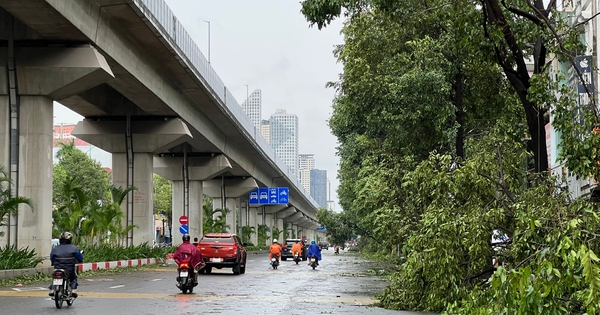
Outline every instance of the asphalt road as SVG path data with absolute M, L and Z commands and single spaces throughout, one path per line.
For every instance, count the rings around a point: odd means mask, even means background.
M 175 286 L 176 268 L 172 266 L 108 275 L 79 278 L 78 298 L 71 307 L 64 306 L 59 310 L 55 308 L 54 303 L 47 295 L 47 283 L 11 288 L 0 288 L 0 314 L 83 314 L 87 315 L 104 314 L 229 314 L 382 314 L 408 315 L 421 313 L 394 311 L 373 307 L 372 296 L 382 291 L 386 283 L 369 271 L 373 264 L 347 252 L 334 255 L 332 250 L 323 250 L 323 260 L 315 271 L 304 262 L 283 261 L 277 270 L 270 269 L 268 254 L 248 255 L 246 274 L 237 276 L 233 275 L 231 269 L 213 270 L 212 274 L 199 276 L 199 285 L 192 294 L 182 294 Z

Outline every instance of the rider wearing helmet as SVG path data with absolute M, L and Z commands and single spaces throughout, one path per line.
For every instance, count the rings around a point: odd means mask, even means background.
M 193 269 L 192 271 L 195 284 L 196 286 L 198 284 L 197 279 L 197 273 L 193 270 L 199 271 L 205 264 L 202 256 L 200 250 L 197 249 L 197 247 L 190 243 L 190 234 L 184 234 L 182 238 L 183 243 L 178 247 L 173 256 L 174 261 L 179 265 L 184 262 L 187 262 Z
M 321 253 L 321 249 L 316 243 L 313 239 L 311 242 L 311 245 L 309 246 L 307 255 L 308 257 L 308 263 L 310 266 L 311 260 L 311 259 L 313 256 L 316 260 L 318 266 L 318 261 L 322 259 Z
M 271 244 L 270 249 L 269 260 L 271 260 L 274 255 L 278 257 L 277 258 L 279 261 L 281 258 L 282 247 L 278 244 L 278 240 L 277 239 L 273 239 L 272 246 Z
M 298 256 L 301 257 L 302 257 L 302 246 L 299 241 L 300 240 L 295 240 L 295 242 L 292 246 L 291 250 L 292 254 L 292 257 L 295 257 L 295 254 L 298 253 Z
M 72 233 L 66 231 L 60 234 L 59 245 L 52 249 L 50 256 L 51 262 L 55 269 L 63 269 L 68 275 L 71 282 L 72 294 L 73 297 L 77 297 L 76 289 L 78 285 L 76 269 L 75 267 L 77 263 L 82 263 L 84 258 L 81 252 L 75 245 L 71 244 L 72 238 L 73 237 Z M 54 296 L 53 286 L 50 285 L 50 296 Z

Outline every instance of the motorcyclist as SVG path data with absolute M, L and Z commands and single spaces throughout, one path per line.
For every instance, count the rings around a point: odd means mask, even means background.
M 196 285 L 198 284 L 197 277 L 197 272 L 193 271 L 199 271 L 205 264 L 201 252 L 194 245 L 190 243 L 190 235 L 185 233 L 182 237 L 183 244 L 179 245 L 174 254 L 173 258 L 176 264 L 179 265 L 186 262 L 190 264 L 193 268 L 192 272 L 194 281 Z
M 300 257 L 302 256 L 302 246 L 297 239 L 295 242 L 295 244 L 293 244 L 291 250 L 293 258 L 297 252 Z
M 76 269 L 75 267 L 77 263 L 82 263 L 84 258 L 81 252 L 75 245 L 71 244 L 73 235 L 69 232 L 65 231 L 59 236 L 59 245 L 52 249 L 50 256 L 51 262 L 55 269 L 64 269 L 71 283 L 72 297 L 76 298 L 78 295 L 76 291 L 78 285 Z M 50 291 L 49 296 L 54 296 L 53 284 L 49 286 Z
M 321 249 L 316 243 L 313 239 L 311 242 L 311 245 L 309 246 L 307 255 L 308 257 L 308 263 L 310 266 L 311 262 L 311 258 L 314 256 L 317 261 L 317 266 L 319 260 L 322 260 L 321 253 Z
M 270 247 L 269 262 L 273 257 L 274 255 L 278 257 L 277 258 L 279 261 L 281 258 L 282 247 L 278 244 L 278 240 L 277 239 L 273 239 L 272 245 Z

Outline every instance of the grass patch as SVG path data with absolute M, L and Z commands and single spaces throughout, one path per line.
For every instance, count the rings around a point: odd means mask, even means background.
M 97 276 L 108 275 L 120 274 L 125 272 L 140 271 L 158 267 L 161 265 L 159 264 L 152 264 L 148 265 L 139 266 L 131 267 L 125 267 L 110 269 L 102 269 L 83 272 L 78 273 L 78 278 L 80 279 Z M 47 285 L 52 279 L 51 275 L 46 275 L 39 273 L 33 276 L 28 276 L 26 275 L 14 278 L 8 279 L 0 280 L 0 287 L 12 287 L 18 284 L 27 285 L 31 284 L 44 283 Z

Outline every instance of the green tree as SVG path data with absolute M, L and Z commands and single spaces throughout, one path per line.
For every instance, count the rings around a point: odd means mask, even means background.
M 390 248 L 399 249 L 403 264 L 381 298 L 381 305 L 391 308 L 470 314 L 578 314 L 598 312 L 598 242 L 595 237 L 597 205 L 581 200 L 572 200 L 553 178 L 528 173 L 529 168 L 540 174 L 548 168 L 544 128 L 549 108 L 556 108 L 556 127 L 564 133 L 561 156 L 578 176 L 600 176 L 600 132 L 589 132 L 599 125 L 594 111 L 577 108 L 565 87 L 548 81 L 549 54 L 568 62 L 581 47 L 576 29 L 565 24 L 562 15 L 543 6 L 543 2 L 485 0 L 481 2 L 307 0 L 302 2 L 304 16 L 320 28 L 342 13 L 348 17 L 343 29 L 344 41 L 334 52 L 345 69 L 340 81 L 329 84 L 337 89 L 330 126 L 339 141 L 340 168 L 338 193 L 343 213 L 334 215 L 320 212 L 319 222 L 327 226 L 331 237 L 359 234 L 370 250 L 390 255 Z M 495 247 L 490 242 L 494 229 L 508 237 Z M 575 113 L 583 112 L 585 124 L 573 124 L 578 118 Z M 500 259 L 502 267 L 496 271 L 492 259 Z M 534 64 L 529 70 L 524 60 L 531 57 Z
M 168 180 L 161 176 L 153 173 L 153 206 L 155 214 L 162 214 L 167 217 L 171 217 L 172 207 L 172 183 Z
M 254 246 L 251 241 L 251 237 L 255 232 L 255 227 L 253 226 L 242 226 L 242 242 L 245 243 L 249 244 L 249 246 Z
M 9 215 L 14 215 L 18 213 L 18 208 L 20 204 L 27 205 L 33 211 L 34 207 L 31 199 L 19 196 L 17 197 L 12 197 L 11 190 L 13 183 L 5 169 L 0 165 L 0 228 L 4 226 L 8 226 L 8 221 Z M 0 236 L 4 236 L 4 232 L 0 230 Z
M 344 244 L 348 240 L 352 239 L 354 229 L 348 226 L 344 217 L 344 213 L 337 213 L 323 209 L 320 209 L 317 213 L 317 218 L 320 224 L 326 227 L 326 234 L 331 244 Z
M 271 238 L 274 239 L 278 239 L 278 240 L 281 244 L 281 241 L 280 236 L 283 231 L 284 230 L 280 230 L 276 227 L 273 227 L 271 230 Z
M 85 195 L 92 200 L 102 200 L 104 203 L 110 200 L 108 194 L 110 182 L 109 173 L 102 167 L 100 163 L 92 159 L 86 154 L 75 147 L 74 140 L 67 144 L 61 143 L 61 147 L 57 153 L 58 163 L 54 165 L 53 176 L 53 202 L 54 206 L 62 204 L 68 200 L 69 196 L 64 194 L 62 190 L 68 180 L 73 179 L 77 184 Z
M 70 176 L 64 183 L 60 190 L 61 194 L 66 197 L 66 201 L 55 210 L 53 212 L 53 233 L 54 237 L 58 237 L 63 231 L 70 231 L 74 237 L 74 243 L 80 244 L 110 243 L 115 244 L 124 245 L 128 232 L 138 226 L 135 225 L 125 226 L 122 221 L 123 217 L 121 206 L 129 192 L 136 189 L 135 187 L 124 189 L 121 187 L 110 186 L 109 194 L 110 200 L 101 204 L 85 194 L 83 190 L 79 185 L 76 178 Z
M 264 246 L 269 238 L 268 232 L 270 232 L 270 228 L 266 225 L 258 225 L 257 240 L 258 238 L 258 246 Z
M 397 2 L 374 0 L 369 1 L 331 0 L 304 0 L 302 4 L 302 12 L 312 26 L 316 24 L 320 29 L 342 14 L 345 9 L 351 23 L 346 26 L 351 28 L 356 21 L 367 16 L 377 16 L 389 17 L 401 23 L 390 31 L 399 34 L 408 31 L 418 38 L 420 31 L 427 27 L 429 35 L 450 34 L 451 43 L 460 49 L 472 50 L 476 53 L 493 57 L 521 102 L 531 140 L 528 147 L 533 157 L 534 168 L 536 172 L 546 171 L 548 166 L 544 127 L 548 119 L 546 114 L 549 107 L 536 96 L 537 92 L 533 82 L 536 76 L 547 76 L 548 63 L 547 58 L 551 52 L 570 58 L 576 56 L 577 52 L 583 50 L 576 28 L 566 25 L 561 14 L 550 14 L 556 7 L 556 0 L 546 4 L 542 1 L 515 1 L 507 5 L 504 1 L 498 0 L 442 2 L 444 1 L 424 2 L 413 1 Z M 533 75 L 529 74 L 527 63 L 529 57 L 534 60 Z M 461 68 L 457 67 L 457 78 L 462 77 Z M 386 38 L 375 38 L 380 43 L 385 43 Z M 405 41 L 393 42 L 400 47 Z M 481 41 L 479 34 L 483 34 L 486 41 Z M 413 22 L 422 23 L 420 27 Z M 479 21 L 472 19 L 479 16 Z M 460 58 L 461 54 L 455 56 Z
M 206 196 L 203 200 L 203 229 L 204 233 L 225 233 L 230 227 L 226 222 L 226 216 L 229 210 L 227 209 L 213 209 L 213 205 L 212 198 Z

